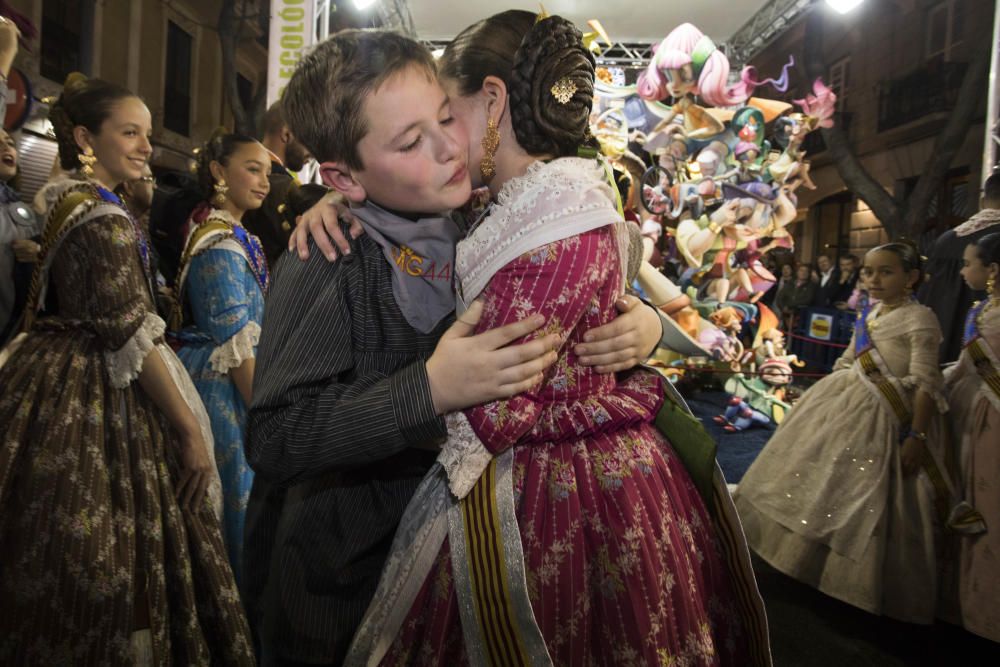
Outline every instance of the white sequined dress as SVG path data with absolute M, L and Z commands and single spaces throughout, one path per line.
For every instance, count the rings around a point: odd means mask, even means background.
M 938 585 L 940 523 L 934 506 L 935 490 L 924 469 L 910 477 L 903 474 L 899 455 L 902 428 L 895 414 L 862 379 L 860 364 L 854 360 L 854 339 L 829 376 L 816 383 L 801 398 L 742 479 L 735 500 L 750 546 L 768 563 L 788 575 L 861 609 L 915 623 L 933 623 Z M 898 380 L 910 412 L 917 389 L 924 389 L 942 412 L 946 411 L 937 356 L 941 335 L 934 312 L 914 301 L 880 317 L 879 305 L 868 314 L 872 339 L 889 370 Z M 940 414 L 934 417 L 927 445 L 938 461 L 945 461 Z

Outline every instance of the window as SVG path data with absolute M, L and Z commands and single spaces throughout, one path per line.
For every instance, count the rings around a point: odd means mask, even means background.
M 90 75 L 93 25 L 93 0 L 44 0 L 42 8 L 42 16 L 40 70 L 41 76 L 61 84 L 68 74 L 77 70 Z
M 252 109 L 253 93 L 253 84 L 249 79 L 241 74 L 237 73 L 237 89 L 240 102 L 242 105 L 244 110 L 249 111 Z
M 964 0 L 946 0 L 934 6 L 928 12 L 926 36 L 926 56 L 928 60 L 938 59 L 949 62 L 953 55 L 953 50 L 962 40 L 964 24 Z
M 190 127 L 192 53 L 193 37 L 171 21 L 168 21 L 167 38 L 166 67 L 164 89 L 164 128 L 189 137 Z
M 850 57 L 845 57 L 830 66 L 828 74 L 828 79 L 827 84 L 837 96 L 837 105 L 836 110 L 841 113 L 845 109 L 849 86 L 850 61 Z

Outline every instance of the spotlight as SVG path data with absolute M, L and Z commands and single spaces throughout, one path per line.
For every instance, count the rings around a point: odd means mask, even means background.
M 374 4 L 378 0 L 353 0 L 356 9 L 360 10 L 364 10 L 368 8 Z
M 864 0 L 826 0 L 826 4 L 839 13 L 844 14 L 854 9 L 861 4 Z

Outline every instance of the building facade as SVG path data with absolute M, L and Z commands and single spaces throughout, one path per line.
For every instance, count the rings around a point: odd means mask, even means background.
M 223 93 L 222 53 L 217 27 L 222 0 L 10 0 L 9 5 L 30 19 L 41 34 L 20 50 L 14 65 L 29 78 L 36 99 L 59 94 L 65 76 L 74 70 L 120 84 L 137 93 L 150 108 L 153 124 L 153 169 L 186 170 L 193 148 L 204 142 L 218 126 L 233 127 L 233 116 Z M 266 84 L 267 58 L 267 37 L 254 21 L 247 21 L 237 51 L 237 80 L 241 98 L 249 100 L 258 87 Z M 54 143 L 46 140 L 45 106 L 40 103 L 22 132 L 21 149 L 27 195 L 45 180 L 51 160 L 40 159 L 44 153 L 55 154 Z M 248 2 L 247 13 L 254 12 L 261 3 Z
M 855 154 L 873 178 L 895 197 L 905 197 L 922 172 L 936 140 L 948 119 L 973 50 L 990 48 L 994 9 L 993 0 L 869 0 L 844 17 L 829 11 L 821 4 L 812 11 L 825 11 L 822 52 L 826 83 L 838 93 L 838 123 L 846 130 Z M 818 132 L 807 143 L 817 190 L 798 190 L 801 219 L 794 230 L 798 257 L 809 262 L 821 253 L 859 255 L 889 238 L 868 206 L 847 190 Z M 988 82 L 984 79 L 981 106 L 927 215 L 922 241 L 927 242 L 978 210 Z M 763 73 L 777 72 L 792 53 L 798 62 L 791 89 L 782 98 L 788 100 L 805 97 L 811 86 L 804 72 L 803 44 L 807 19 L 802 17 L 751 62 Z

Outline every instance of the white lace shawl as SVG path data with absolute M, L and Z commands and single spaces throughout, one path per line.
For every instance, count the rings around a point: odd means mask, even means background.
M 523 176 L 512 179 L 504 184 L 490 213 L 456 249 L 456 277 L 458 281 L 458 311 L 463 311 L 482 291 L 498 271 L 524 253 L 560 240 L 615 223 L 620 265 L 620 290 L 624 292 L 629 245 L 628 223 L 618 214 L 615 196 L 602 165 L 594 160 L 575 158 L 561 158 L 548 163 L 534 162 Z M 447 475 L 450 490 L 459 499 L 469 493 L 493 456 L 479 440 L 462 412 L 446 416 L 449 436 L 438 458 Z
M 604 166 L 595 160 L 579 158 L 559 158 L 548 163 L 534 162 L 523 176 L 513 178 L 504 184 L 488 216 L 457 246 L 456 267 L 459 313 L 463 312 L 482 291 L 496 272 L 521 255 L 536 248 L 610 224 L 616 224 L 621 270 L 621 290 L 624 291 L 629 242 L 627 227 L 616 206 L 616 194 L 608 180 Z

